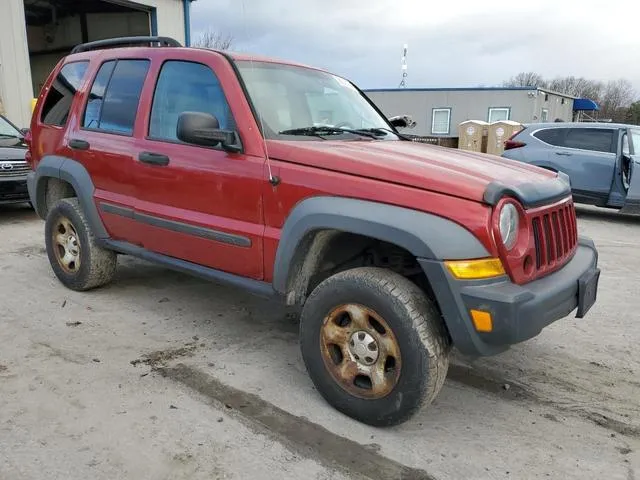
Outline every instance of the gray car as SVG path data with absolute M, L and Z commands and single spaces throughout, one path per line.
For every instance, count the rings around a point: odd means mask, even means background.
M 506 141 L 503 157 L 539 166 L 550 170 L 564 172 L 569 176 L 575 202 L 610 208 L 620 209 L 624 212 L 640 214 L 640 173 L 633 173 L 640 168 L 640 126 L 608 123 L 540 123 L 524 125 L 523 129 Z

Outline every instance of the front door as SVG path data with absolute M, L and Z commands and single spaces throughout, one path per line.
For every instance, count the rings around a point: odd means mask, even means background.
M 147 132 L 137 151 L 136 184 L 136 218 L 143 230 L 143 247 L 152 251 L 215 269 L 256 279 L 263 279 L 263 263 L 262 256 L 264 227 L 261 192 L 264 182 L 264 158 L 225 151 L 221 148 L 205 147 L 187 144 L 178 140 L 176 133 L 178 119 L 181 113 L 189 111 L 209 113 L 217 118 L 222 129 L 235 130 L 235 121 L 219 80 L 210 65 L 176 58 L 157 66 L 157 80 L 146 93 L 149 100 Z
M 631 214 L 640 214 L 640 129 L 629 129 L 626 134 L 629 141 L 627 146 L 629 154 L 622 157 L 624 162 L 622 175 L 623 181 L 623 187 L 625 191 L 625 198 L 623 207 L 621 212 Z

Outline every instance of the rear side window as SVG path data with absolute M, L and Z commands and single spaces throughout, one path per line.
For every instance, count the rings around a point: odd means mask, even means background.
M 177 136 L 177 125 L 180 114 L 187 111 L 192 111 L 208 113 L 216 117 L 221 129 L 234 130 L 235 124 L 229 106 L 217 77 L 209 67 L 198 63 L 182 61 L 166 61 L 163 66 L 158 78 L 152 106 L 149 130 L 149 137 L 158 140 L 178 141 Z
M 141 93 L 149 67 L 149 60 L 119 60 L 105 62 L 100 68 L 92 86 L 83 121 L 83 128 L 98 130 L 119 134 L 132 135 Z
M 52 83 L 43 105 L 40 118 L 41 122 L 48 125 L 63 126 L 66 124 L 70 111 L 73 99 L 83 80 L 90 62 L 86 61 L 74 62 L 64 65 Z
M 610 129 L 582 128 L 577 129 L 570 129 L 565 140 L 565 147 L 602 152 L 614 152 L 613 144 L 614 134 L 614 130 Z
M 544 129 L 534 133 L 533 135 L 540 140 L 551 145 L 558 146 L 563 146 L 564 138 L 568 129 L 564 128 L 552 128 L 550 129 Z

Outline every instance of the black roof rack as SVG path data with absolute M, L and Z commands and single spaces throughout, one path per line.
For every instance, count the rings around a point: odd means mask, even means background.
M 140 45 L 144 45 L 153 46 L 153 44 L 159 44 L 156 46 L 175 47 L 181 47 L 182 45 L 176 40 L 170 37 L 148 36 L 134 36 L 130 37 L 121 37 L 95 41 L 77 45 L 72 49 L 71 54 L 112 47 L 118 47 Z

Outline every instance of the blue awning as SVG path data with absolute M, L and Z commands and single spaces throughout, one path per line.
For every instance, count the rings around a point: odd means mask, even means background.
M 586 98 L 580 98 L 574 100 L 573 109 L 575 111 L 594 111 L 599 110 L 599 106 L 593 100 Z

